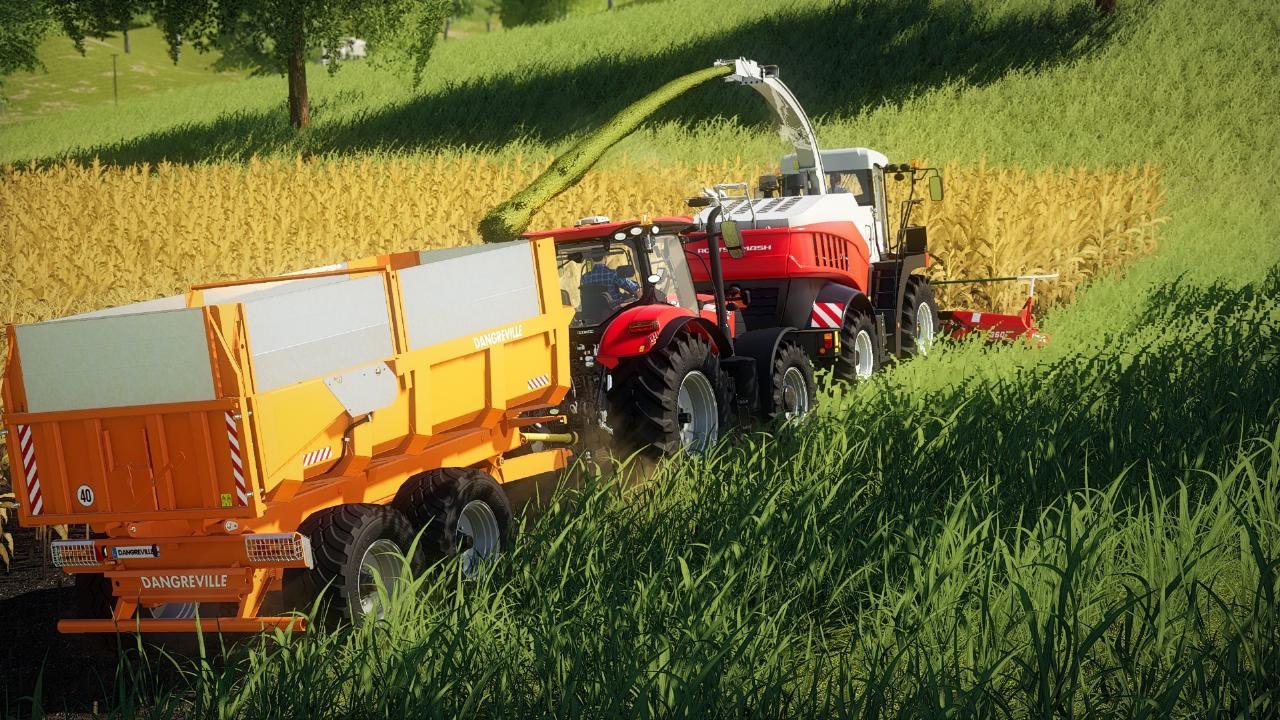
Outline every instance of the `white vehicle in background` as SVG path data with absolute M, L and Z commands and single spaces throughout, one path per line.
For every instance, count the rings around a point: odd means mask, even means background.
M 367 57 L 367 43 L 364 39 L 353 37 L 340 38 L 340 44 L 332 51 L 336 56 L 338 60 L 362 59 Z M 331 57 L 329 49 L 322 49 L 320 60 L 321 65 L 328 65 Z

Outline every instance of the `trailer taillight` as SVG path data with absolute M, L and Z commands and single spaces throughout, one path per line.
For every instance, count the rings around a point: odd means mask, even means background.
M 302 562 L 310 569 L 313 565 L 313 557 L 309 539 L 300 533 L 286 533 L 282 534 L 263 534 L 249 535 L 245 537 L 245 546 L 248 559 L 254 563 L 293 563 Z
M 75 541 L 52 541 L 51 546 L 51 556 L 52 564 L 57 567 L 95 567 L 101 564 L 94 542 L 90 540 L 77 540 Z

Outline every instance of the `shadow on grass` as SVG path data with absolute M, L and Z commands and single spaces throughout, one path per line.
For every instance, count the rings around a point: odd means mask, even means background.
M 927 0 L 909 0 L 897 3 L 846 3 L 816 12 L 796 12 L 753 22 L 714 38 L 646 58 L 596 59 L 568 71 L 529 67 L 446 86 L 398 105 L 367 109 L 353 118 L 326 122 L 326 113 L 342 100 L 335 98 L 315 104 L 314 124 L 300 135 L 291 129 L 282 106 L 270 111 L 229 114 L 209 123 L 185 125 L 108 146 L 80 148 L 70 156 L 84 162 L 98 155 L 104 163 L 119 164 L 160 161 L 195 162 L 217 159 L 239 160 L 277 152 L 312 154 L 372 151 L 412 151 L 454 146 L 492 148 L 522 139 L 551 143 L 600 124 L 646 92 L 678 76 L 707 66 L 715 58 L 744 56 L 779 65 L 786 80 L 811 115 L 854 114 L 887 102 L 897 102 L 946 82 L 988 83 L 1015 69 L 1043 67 L 1070 59 L 1101 40 L 1107 30 L 1083 4 L 1066 13 L 1023 14 L 993 20 L 959 2 L 939 6 Z M 741 89 L 712 83 L 679 99 L 654 118 L 690 125 L 732 115 L 747 123 L 769 122 L 764 104 L 744 99 Z M 620 44 L 646 43 L 643 34 L 617 38 Z
M 1014 377 L 992 382 L 974 377 L 932 397 L 924 397 L 908 388 L 894 387 L 857 408 L 848 431 L 874 437 L 882 457 L 898 459 L 876 468 L 877 476 L 865 478 L 883 488 L 877 502 L 906 517 L 937 516 L 959 493 L 976 486 L 988 508 L 1012 523 L 1083 487 L 1100 487 L 1127 472 L 1134 498 L 1144 496 L 1151 482 L 1159 490 L 1173 492 L 1181 482 L 1194 489 L 1211 486 L 1210 474 L 1236 460 L 1246 440 L 1271 434 L 1280 416 L 1280 327 L 1270 309 L 1280 302 L 1280 267 L 1276 265 L 1263 282 L 1238 288 L 1222 283 L 1199 285 L 1174 278 L 1147 295 L 1133 323 L 1108 333 L 1100 352 L 1020 369 Z M 867 475 L 868 469 L 854 465 L 833 472 Z

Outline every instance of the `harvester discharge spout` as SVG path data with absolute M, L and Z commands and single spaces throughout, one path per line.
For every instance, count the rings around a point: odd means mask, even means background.
M 804 176 L 807 194 L 826 194 L 827 186 L 822 160 L 815 133 L 807 115 L 791 91 L 781 80 L 776 66 L 768 65 L 761 66 L 754 61 L 743 58 L 732 60 L 717 60 L 715 66 L 733 68 L 724 81 L 747 85 L 761 94 L 773 112 L 778 123 L 778 131 L 783 141 L 795 148 L 796 167 L 791 169 Z

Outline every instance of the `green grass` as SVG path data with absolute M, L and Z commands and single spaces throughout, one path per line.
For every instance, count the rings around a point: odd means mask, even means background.
M 68 111 L 79 110 L 87 118 L 118 110 L 113 92 L 112 55 L 116 55 L 119 103 L 126 106 L 156 92 L 209 84 L 227 83 L 245 77 L 245 72 L 217 68 L 220 53 L 200 54 L 189 47 L 185 47 L 176 66 L 168 54 L 168 47 L 158 29 L 148 26 L 130 30 L 130 53 L 124 53 L 122 36 L 117 34 L 101 40 L 87 38 L 83 57 L 65 36 L 52 35 L 41 44 L 38 54 L 45 67 L 36 71 L 16 73 L 3 78 L 3 102 L 0 106 L 0 124 L 44 123 Z
M 89 122 L 73 113 L 43 127 L 10 126 L 0 136 L 0 157 L 19 159 L 99 155 L 108 161 L 240 159 L 254 153 L 418 153 L 556 148 L 649 89 L 714 57 L 743 54 L 779 63 L 800 99 L 816 113 L 824 146 L 869 145 L 905 157 L 1041 166 L 1160 164 L 1167 185 L 1169 215 L 1156 253 L 1098 281 L 1043 321 L 1053 340 L 1047 348 L 962 346 L 897 368 L 852 394 L 834 394 L 801 431 L 739 439 L 705 462 L 666 469 L 639 487 L 600 481 L 559 495 L 490 581 L 401 601 L 390 619 L 349 633 L 314 633 L 278 649 L 270 638 L 223 661 L 191 665 L 181 691 L 155 678 L 155 658 L 123 664 L 115 706 L 122 715 L 170 716 L 179 704 L 196 717 L 1273 717 L 1280 712 L 1280 341 L 1280 262 L 1275 97 L 1280 6 L 1259 0 L 1225 9 L 1189 0 L 1122 4 L 1114 21 L 1093 20 L 1089 2 L 914 0 L 836 8 L 809 2 L 760 7 L 690 0 L 480 37 L 441 49 L 421 94 L 361 67 L 317 83 L 317 126 L 297 137 L 283 130 L 276 90 L 256 81 L 184 91 L 180 110 L 155 97 L 151 115 Z M 730 87 L 691 96 L 613 157 L 687 160 L 772 157 L 783 148 L 759 125 L 758 100 Z M 216 96 L 241 114 L 221 117 L 208 105 Z

